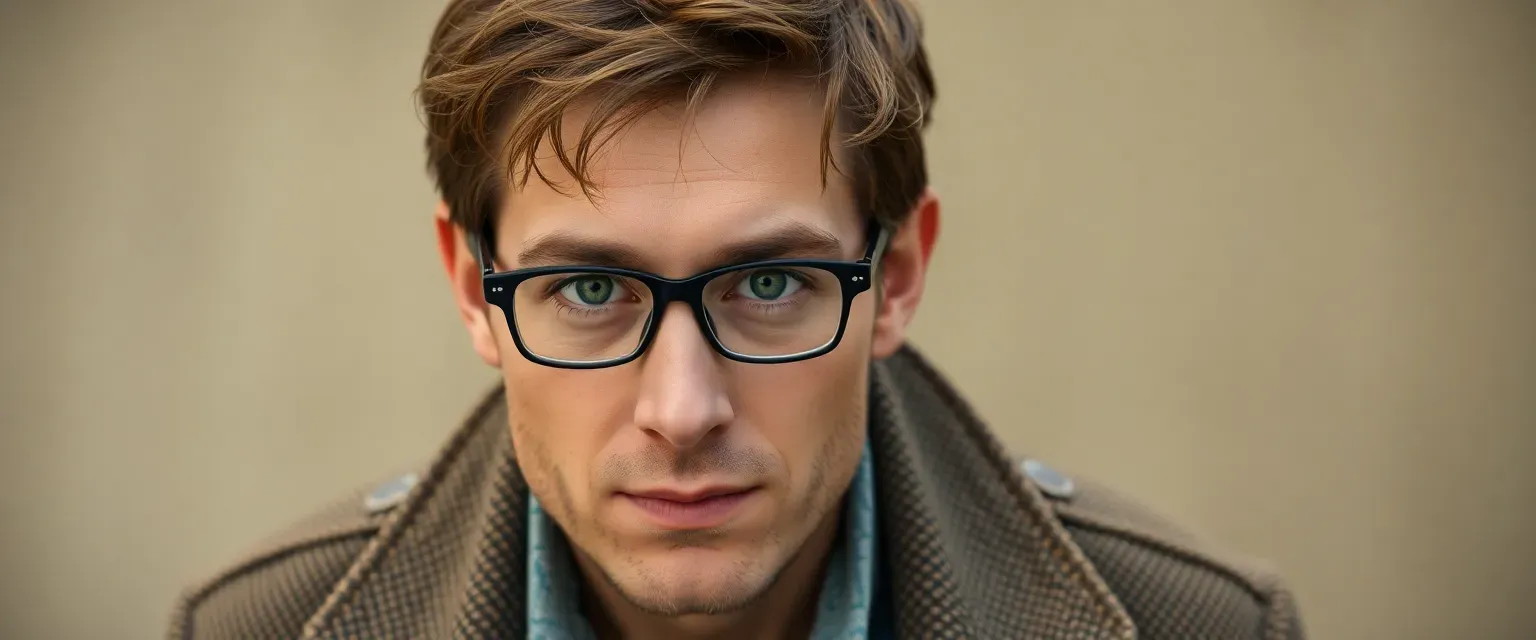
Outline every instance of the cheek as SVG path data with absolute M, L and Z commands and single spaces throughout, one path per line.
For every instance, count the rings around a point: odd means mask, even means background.
M 531 490 L 553 511 L 584 511 L 587 507 L 592 467 L 612 431 L 609 425 L 622 424 L 624 400 L 619 390 L 628 387 L 616 381 L 605 381 L 603 372 L 556 369 L 529 362 L 514 350 L 510 359 L 503 359 L 503 369 L 513 440 L 519 465 Z M 602 394 L 592 394 L 594 388 L 605 390 Z
M 865 428 L 864 415 L 868 360 L 859 350 L 839 348 L 825 356 L 797 363 L 778 365 L 750 365 L 734 377 L 739 389 L 734 396 L 738 419 L 753 426 L 783 458 L 792 476 L 791 491 L 804 492 L 815 488 L 804 486 L 817 474 L 829 479 L 838 478 L 855 465 L 862 446 Z

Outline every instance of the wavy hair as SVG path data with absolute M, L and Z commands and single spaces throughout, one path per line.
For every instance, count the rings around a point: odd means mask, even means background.
M 474 232 L 490 232 L 505 184 L 524 184 L 533 174 L 558 189 L 533 160 L 544 142 L 589 198 L 599 190 L 588 171 L 591 160 L 617 130 L 662 102 L 682 98 L 690 115 L 722 76 L 775 64 L 814 73 L 825 91 L 821 162 L 824 184 L 829 166 L 850 178 L 861 212 L 891 228 L 901 223 L 928 181 L 921 135 L 936 92 L 922 41 L 919 17 L 908 0 L 451 0 L 433 32 L 417 92 L 426 121 L 429 167 L 454 223 Z M 562 133 L 563 116 L 577 100 L 591 96 L 596 103 L 577 140 L 567 142 Z M 836 164 L 837 148 L 846 148 L 849 168 Z

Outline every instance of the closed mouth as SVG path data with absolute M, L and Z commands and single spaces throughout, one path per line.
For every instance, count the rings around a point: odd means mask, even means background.
M 631 493 L 623 491 L 618 495 L 636 507 L 654 523 L 664 529 L 685 530 L 711 528 L 723 525 L 735 514 L 737 508 L 759 492 L 757 487 L 711 487 L 699 490 L 687 491 L 664 489 L 649 490 Z

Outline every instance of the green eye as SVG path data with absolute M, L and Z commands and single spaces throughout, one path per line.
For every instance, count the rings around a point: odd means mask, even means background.
M 571 279 L 561 290 L 562 296 L 574 303 L 587 306 L 595 306 L 605 304 L 611 301 L 616 287 L 613 279 L 605 276 L 585 276 Z
M 761 270 L 753 272 L 738 286 L 737 293 L 757 300 L 772 301 L 793 293 L 800 288 L 800 282 L 784 270 Z

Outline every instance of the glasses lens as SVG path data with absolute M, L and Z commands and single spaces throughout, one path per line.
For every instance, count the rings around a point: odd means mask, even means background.
M 653 307 L 650 291 L 643 283 L 628 277 L 588 272 L 568 272 L 534 277 L 520 283 L 515 290 L 513 306 L 516 328 L 525 347 L 534 354 L 547 359 L 586 363 L 605 361 L 630 355 L 638 348 Z
M 760 357 L 788 356 L 815 350 L 831 342 L 836 335 L 842 321 L 843 299 L 840 282 L 833 273 L 819 268 L 793 267 L 748 268 L 722 274 L 707 284 L 704 297 L 705 307 L 711 330 L 726 349 L 740 355 Z

